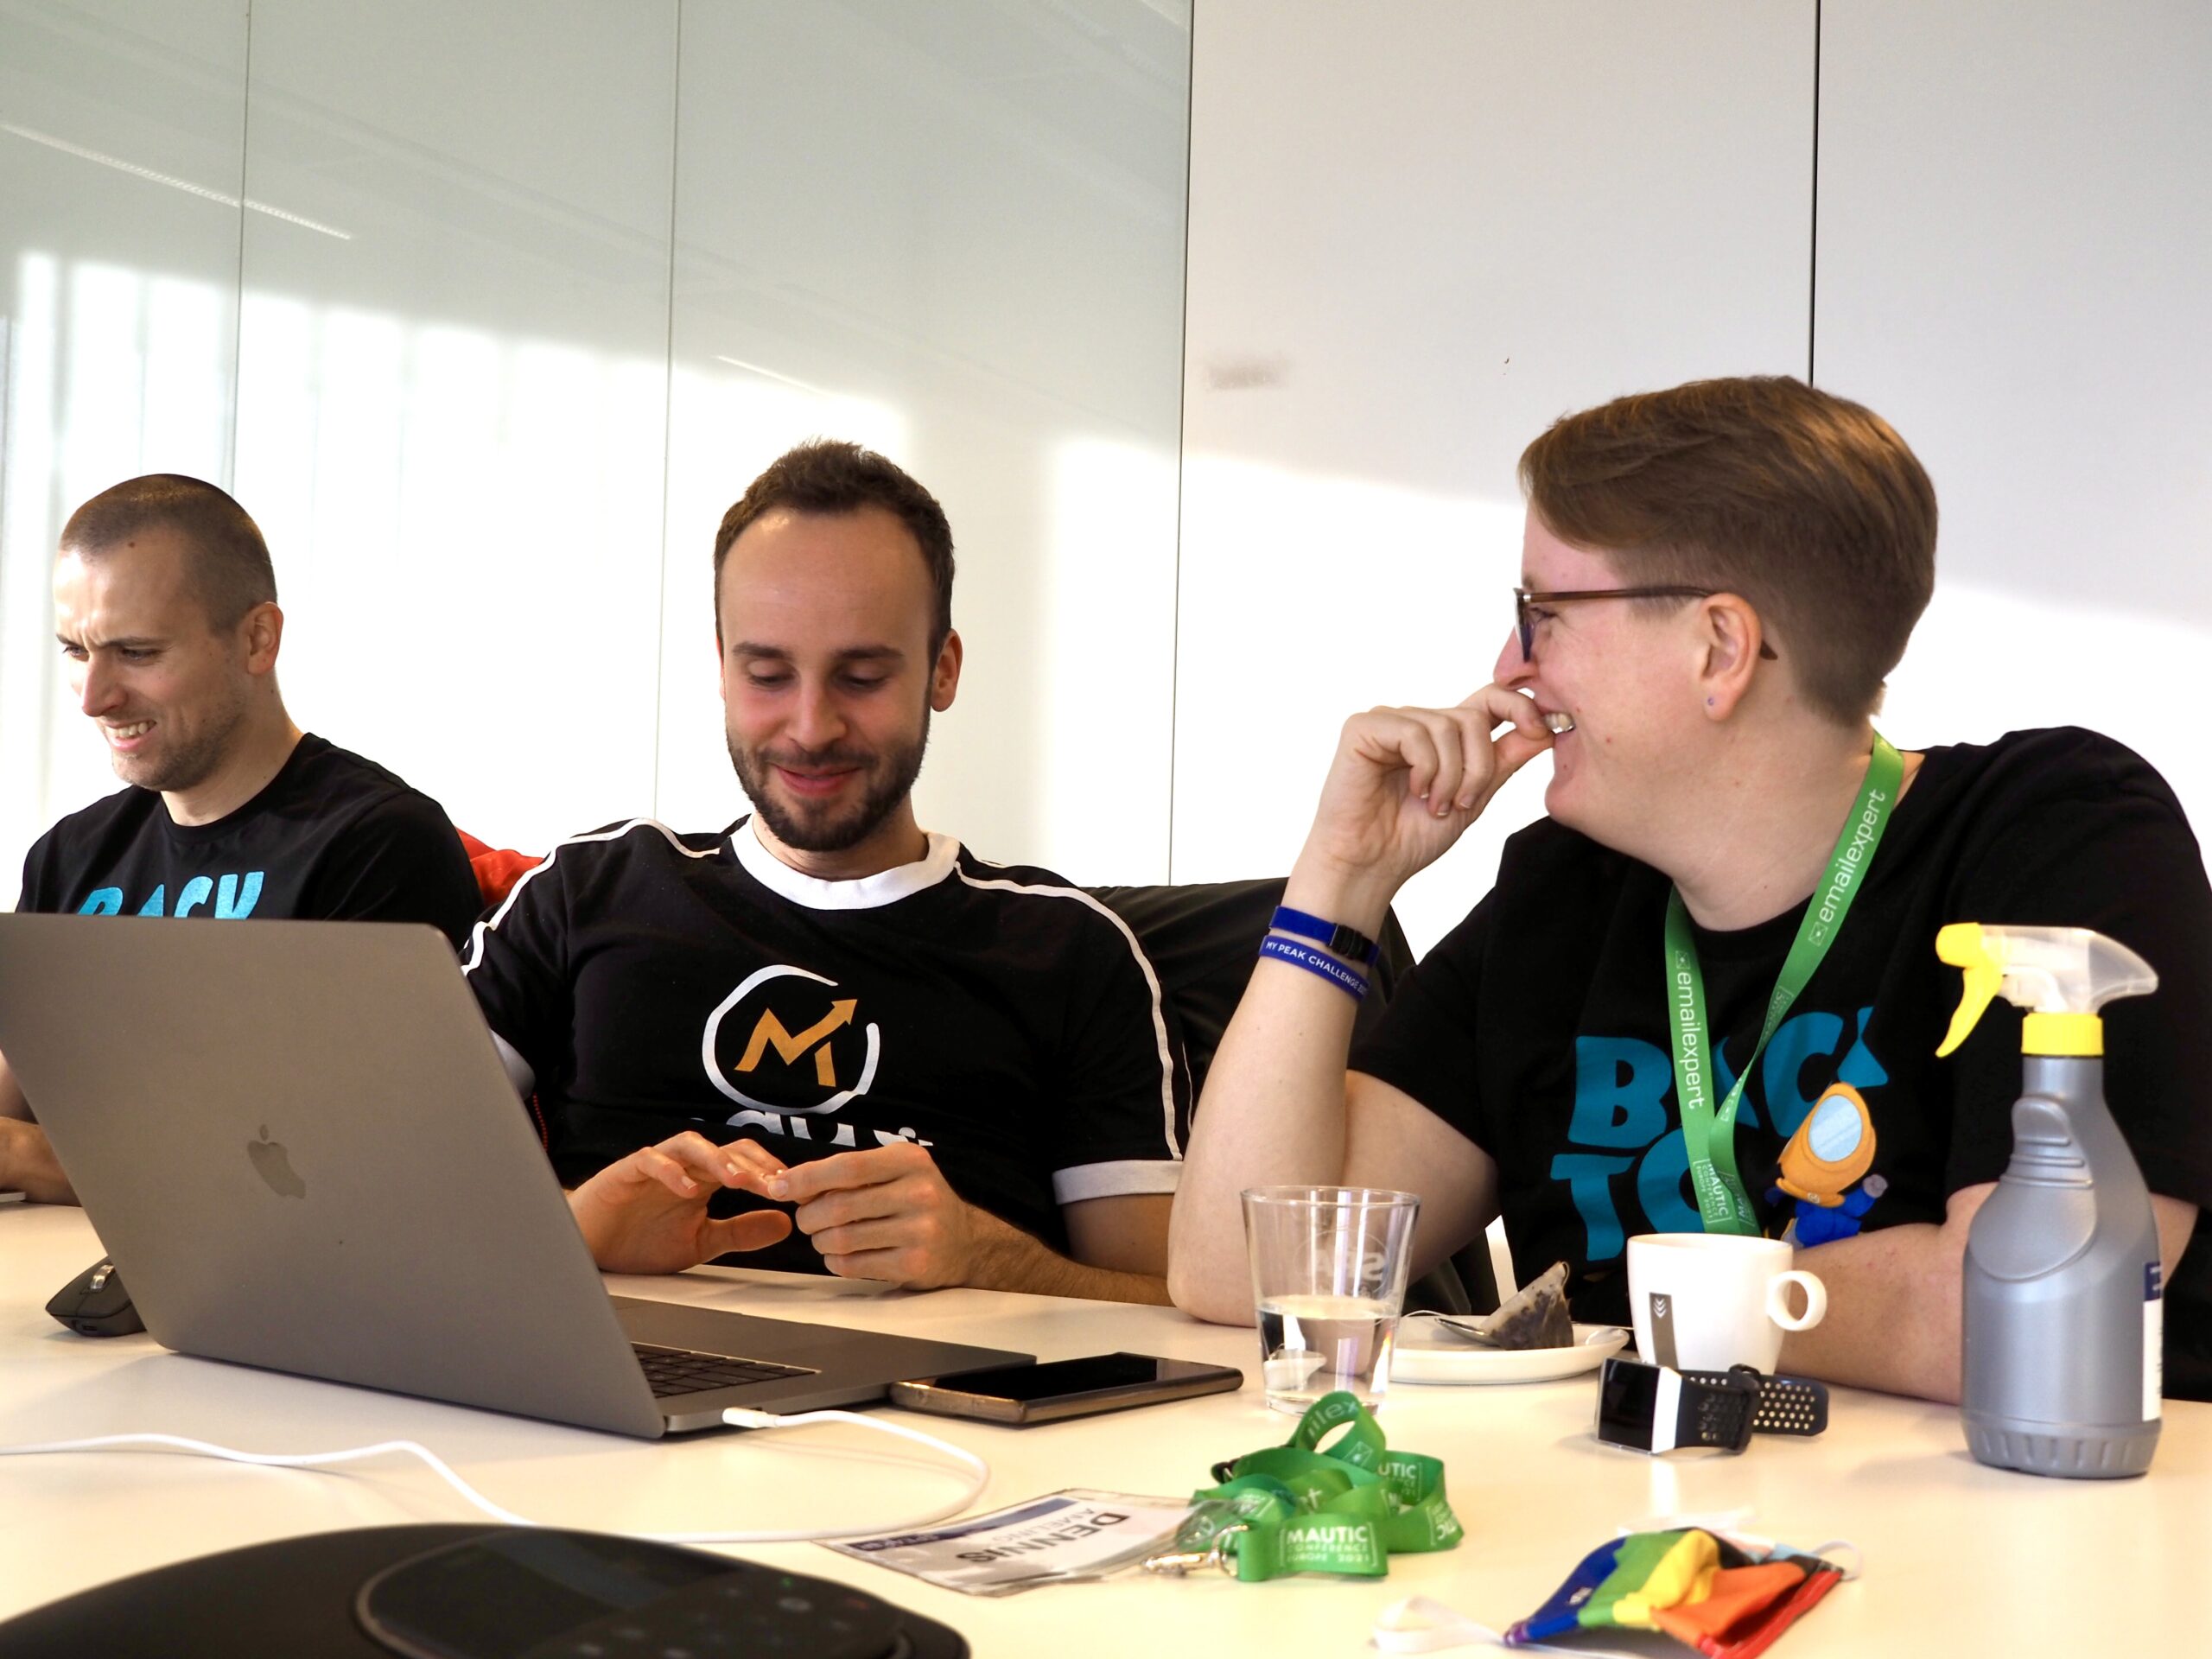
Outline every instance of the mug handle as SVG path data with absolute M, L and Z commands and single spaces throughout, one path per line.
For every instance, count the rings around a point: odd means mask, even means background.
M 1802 1270 L 1792 1269 L 1778 1274 L 1770 1281 L 1767 1294 L 1767 1310 L 1773 1321 L 1787 1332 L 1800 1332 L 1819 1325 L 1826 1313 L 1827 1298 L 1824 1285 L 1815 1275 Z M 1787 1290 L 1793 1282 L 1802 1287 L 1807 1300 L 1806 1310 L 1802 1319 L 1789 1313 Z

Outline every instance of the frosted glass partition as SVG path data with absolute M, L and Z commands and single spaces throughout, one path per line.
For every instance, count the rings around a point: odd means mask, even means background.
M 1343 718 L 1376 702 L 1453 703 L 1486 683 L 1510 630 L 1522 515 L 1513 470 L 1521 448 L 1560 413 L 1629 391 L 1719 372 L 1804 372 L 1808 300 L 1815 12 L 1812 0 L 1470 6 L 1446 0 L 1354 8 L 1325 0 L 1211 0 L 1197 13 L 1174 862 L 1179 880 L 1281 871 L 1297 852 Z M 1488 889 L 1503 834 L 1539 811 L 1547 761 L 1515 780 L 1450 856 L 1406 889 L 1398 910 L 1423 947 Z
M 67 3 L 0 3 L 0 900 L 12 899 L 24 850 L 55 815 L 114 786 L 103 744 L 77 709 L 60 672 L 53 628 L 49 571 L 54 543 L 72 506 L 118 479 L 155 469 L 225 478 L 231 432 L 246 32 L 245 0 L 177 0 L 156 9 L 124 1 Z
M 334 8 L 321 0 L 257 0 L 247 184 L 315 222 L 249 216 L 244 256 L 238 493 L 270 535 L 289 615 L 288 696 L 301 722 L 372 755 L 442 800 L 458 823 L 501 845 L 543 846 L 556 836 L 650 808 L 658 667 L 670 179 L 673 161 L 675 8 L 524 0 L 456 7 L 430 0 Z
M 791 442 L 815 435 L 850 437 L 884 449 L 940 497 L 958 550 L 954 620 L 968 650 L 959 701 L 937 721 L 918 798 L 926 823 L 960 834 L 989 858 L 1046 862 L 1084 881 L 1165 880 L 1167 859 L 1188 34 L 1185 8 L 1140 0 L 915 6 L 895 0 L 822 5 L 734 4 L 686 9 L 680 127 L 661 797 L 665 812 L 689 826 L 719 823 L 743 808 L 721 739 L 708 575 L 715 524 L 758 469 Z
M 153 467 L 194 472 L 231 486 L 269 532 L 289 620 L 282 677 L 302 723 L 384 761 L 442 799 L 464 828 L 521 849 L 632 813 L 712 828 L 742 810 L 719 730 L 706 576 L 715 519 L 760 466 L 798 437 L 836 433 L 885 448 L 945 500 L 962 559 L 956 609 L 970 667 L 922 779 L 925 817 L 1001 859 L 1052 862 L 1089 881 L 1166 876 L 1189 24 L 1183 0 L 849 0 L 795 5 L 723 0 L 175 0 L 165 6 L 0 0 L 0 337 L 8 397 L 0 441 L 0 862 L 11 873 L 41 828 L 113 785 L 54 666 L 48 566 L 62 512 L 97 488 Z

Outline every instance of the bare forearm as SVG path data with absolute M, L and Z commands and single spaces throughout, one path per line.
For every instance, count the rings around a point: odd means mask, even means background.
M 986 1212 L 977 1212 L 980 1233 L 964 1283 L 972 1287 L 1111 1301 L 1163 1305 L 1169 1300 L 1164 1276 L 1090 1266 L 1054 1251 L 1036 1237 Z
M 1961 1285 L 1966 1229 L 1962 1224 L 1899 1225 L 1799 1251 L 1796 1265 L 1820 1277 L 1827 1292 L 1827 1312 L 1820 1325 L 1787 1338 L 1780 1363 L 1783 1371 L 1900 1395 L 1955 1403 L 1961 1389 Z
M 1203 1319 L 1247 1323 L 1252 1318 L 1239 1194 L 1248 1186 L 1332 1183 L 1344 1179 L 1348 1141 L 1344 1073 L 1356 1004 L 1341 988 L 1293 964 L 1262 958 L 1219 1045 L 1194 1122 L 1170 1228 L 1168 1285 L 1177 1305 Z M 1388 894 L 1357 895 L 1342 884 L 1306 879 L 1302 869 L 1286 894 L 1286 903 L 1373 934 L 1387 912 Z
M 22 1192 L 35 1202 L 73 1205 L 76 1200 L 73 1190 L 58 1162 L 44 1130 L 35 1123 L 0 1116 L 0 1191 Z
M 1944 1224 L 1897 1226 L 1800 1252 L 1796 1264 L 1821 1277 L 1828 1293 L 1828 1311 L 1821 1326 L 1787 1338 L 1780 1363 L 1785 1370 L 1884 1391 L 1955 1403 L 1961 1395 L 1963 1262 L 1973 1218 L 1995 1187 L 1983 1184 L 1961 1189 L 1949 1196 Z M 2170 1277 L 2194 1235 L 2196 1205 L 2156 1194 L 2151 1198 L 2164 1270 Z
M 7 1063 L 3 1054 L 0 1054 L 0 1119 L 30 1121 L 33 1116 L 23 1091 Z

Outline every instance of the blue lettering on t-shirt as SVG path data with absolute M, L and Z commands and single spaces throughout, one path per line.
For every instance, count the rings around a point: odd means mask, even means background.
M 1624 1236 L 1609 1189 L 1610 1178 L 1630 1169 L 1634 1160 L 1626 1157 L 1611 1157 L 1583 1154 L 1560 1154 L 1554 1158 L 1550 1172 L 1553 1180 L 1564 1180 L 1585 1224 L 1586 1236 L 1585 1259 L 1593 1262 L 1617 1258 L 1624 1250 Z
M 205 874 L 194 876 L 181 888 L 174 914 L 181 918 L 213 902 L 212 914 L 218 918 L 234 919 L 248 917 L 256 906 L 264 884 L 264 873 L 255 869 L 243 874 L 225 873 L 218 880 Z M 113 915 L 121 913 L 126 899 L 123 888 L 111 886 L 93 890 L 84 900 L 78 913 L 86 915 Z M 145 917 L 162 917 L 167 914 L 167 884 L 159 883 L 135 913 Z
M 1575 1097 L 1568 1133 L 1569 1141 L 1585 1146 L 1640 1148 L 1649 1145 L 1667 1128 L 1667 1096 L 1674 1080 L 1670 1058 L 1655 1045 L 1634 1039 L 1580 1037 L 1576 1039 Z
M 1685 1136 L 1679 1127 L 1669 1131 L 1651 1147 L 1637 1169 L 1637 1182 L 1638 1201 L 1653 1230 L 1670 1232 L 1702 1230 L 1703 1224 L 1698 1207 L 1685 1197 L 1684 1186 L 1689 1162 Z
M 1657 1230 L 1696 1231 L 1703 1226 L 1696 1205 L 1684 1192 L 1688 1161 L 1685 1139 L 1675 1118 L 1673 1056 L 1656 1044 L 1632 1037 L 1577 1037 L 1574 1097 L 1567 1137 L 1576 1147 L 1602 1148 L 1613 1156 L 1568 1151 L 1553 1158 L 1549 1178 L 1564 1183 L 1586 1230 L 1585 1261 L 1616 1260 L 1624 1249 L 1624 1230 L 1611 1188 L 1611 1179 L 1634 1169 L 1637 1201 L 1649 1224 Z M 1834 1057 L 1843 1044 L 1846 1021 L 1834 1014 L 1808 1010 L 1780 1026 L 1761 1058 L 1758 1079 L 1776 1133 L 1786 1140 L 1803 1122 L 1819 1093 L 1804 1089 L 1802 1079 L 1827 1072 L 1812 1062 Z M 1889 1080 L 1887 1072 L 1864 1042 L 1872 1006 L 1858 1009 L 1851 1046 L 1828 1077 L 1865 1091 Z M 1709 1049 L 1716 1100 L 1725 1099 L 1735 1081 L 1722 1046 Z M 1737 1110 L 1738 1127 L 1758 1127 L 1760 1121 L 1748 1087 Z
M 241 893 L 241 878 L 228 873 L 222 876 L 216 897 L 215 915 L 219 918 L 243 918 L 251 912 L 262 891 L 264 876 L 261 871 L 251 871 L 244 875 Z

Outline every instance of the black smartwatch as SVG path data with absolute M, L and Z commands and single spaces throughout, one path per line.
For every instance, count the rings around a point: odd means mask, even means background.
M 1745 1367 L 1723 1372 L 1681 1372 L 1619 1357 L 1606 1360 L 1600 1382 L 1595 1434 L 1601 1443 L 1656 1454 L 1684 1448 L 1716 1447 L 1733 1453 L 1743 1451 L 1757 1431 L 1809 1436 L 1823 1431 L 1827 1422 L 1827 1395 L 1822 1384 L 1796 1378 L 1767 1377 Z

